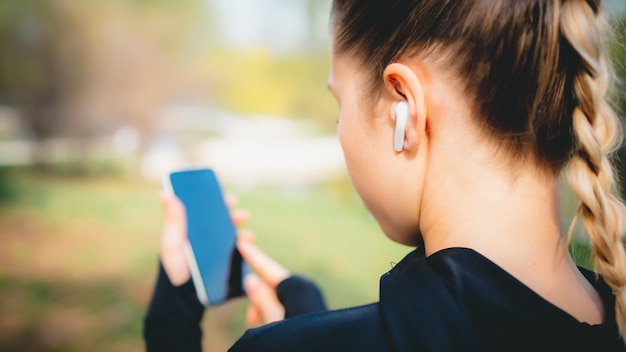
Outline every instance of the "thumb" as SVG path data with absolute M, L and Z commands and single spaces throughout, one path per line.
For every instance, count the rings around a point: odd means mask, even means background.
M 248 274 L 244 280 L 246 291 L 251 303 L 257 311 L 261 318 L 262 322 L 266 324 L 284 319 L 285 313 L 284 308 L 278 299 L 275 290 L 254 274 Z
M 165 220 L 161 242 L 160 253 L 161 261 L 169 279 L 173 285 L 178 286 L 186 282 L 190 278 L 190 273 L 185 252 L 186 239 L 186 222 L 185 209 L 182 203 L 172 194 L 166 193 L 162 193 L 160 196 L 165 212 Z
M 186 220 L 185 209 L 183 205 L 173 194 L 161 193 L 160 198 L 165 211 L 164 235 L 162 243 L 162 250 L 177 250 L 183 245 L 186 238 Z

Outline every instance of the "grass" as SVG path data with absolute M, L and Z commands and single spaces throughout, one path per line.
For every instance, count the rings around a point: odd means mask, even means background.
M 143 351 L 142 319 L 151 295 L 157 268 L 157 257 L 163 213 L 157 197 L 160 185 L 121 177 L 73 178 L 35 175 L 23 170 L 0 170 L 0 324 L 0 351 Z M 257 244 L 295 273 L 306 275 L 319 283 L 332 309 L 368 303 L 377 300 L 379 277 L 411 250 L 387 240 L 360 202 L 346 179 L 309 187 L 274 188 L 270 187 L 246 189 L 227 184 L 227 192 L 239 196 L 239 207 L 249 210 L 253 216 L 247 227 L 255 232 Z M 244 332 L 245 299 L 240 299 L 207 312 L 204 322 L 204 351 L 223 351 Z M 589 267 L 589 249 L 575 242 L 576 261 Z
M 141 320 L 151 289 L 156 262 L 156 248 L 158 244 L 159 224 L 153 220 L 160 216 L 161 210 L 151 187 L 120 180 L 92 180 L 41 178 L 19 173 L 11 177 L 3 176 L 3 188 L 11 188 L 10 197 L 4 197 L 0 210 L 0 236 L 3 244 L 0 251 L 0 350 L 41 351 L 59 351 L 88 350 L 93 351 L 140 350 L 142 346 L 141 335 Z

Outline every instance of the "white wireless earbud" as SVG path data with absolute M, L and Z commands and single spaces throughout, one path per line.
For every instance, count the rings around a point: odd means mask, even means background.
M 403 151 L 405 132 L 405 128 L 408 121 L 409 115 L 409 105 L 407 101 L 401 101 L 396 104 L 395 109 L 396 124 L 395 128 L 394 139 L 394 151 L 399 152 Z

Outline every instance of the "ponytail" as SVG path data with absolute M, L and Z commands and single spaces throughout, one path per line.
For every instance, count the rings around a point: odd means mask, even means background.
M 566 64 L 573 66 L 571 86 L 574 104 L 573 113 L 573 133 L 577 147 L 565 170 L 569 185 L 581 202 L 576 214 L 581 218 L 586 233 L 591 243 L 595 267 L 613 291 L 616 299 L 616 319 L 622 338 L 626 338 L 626 254 L 621 238 L 623 233 L 625 206 L 617 195 L 614 172 L 610 158 L 620 145 L 622 137 L 619 121 L 605 98 L 610 86 L 612 74 L 603 45 L 605 22 L 599 10 L 599 0 L 578 1 L 570 0 L 563 0 L 560 17 L 560 29 L 567 46 L 574 54 L 575 59 Z

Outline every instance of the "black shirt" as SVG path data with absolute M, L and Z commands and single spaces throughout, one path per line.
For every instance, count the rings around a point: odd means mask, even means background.
M 380 302 L 359 307 L 300 315 L 258 328 L 249 330 L 236 342 L 230 351 L 472 351 L 626 351 L 626 347 L 619 337 L 614 314 L 614 298 L 608 286 L 595 274 L 584 269 L 579 269 L 599 293 L 606 308 L 604 324 L 595 325 L 582 323 L 544 299 L 491 261 L 471 249 L 449 248 L 425 258 L 422 251 L 417 250 L 411 253 L 380 279 Z M 182 288 L 169 287 L 172 297 L 159 296 L 159 290 L 168 287 L 158 284 L 146 319 L 144 334 L 149 351 L 168 350 L 181 350 L 191 342 L 200 350 L 199 322 L 202 315 L 189 309 L 195 302 L 183 309 L 182 299 L 173 305 L 160 299 L 177 297 L 173 292 Z M 164 334 L 170 324 L 189 327 L 174 329 L 178 334 L 172 337 Z M 166 316 L 160 309 L 164 304 L 169 306 Z

